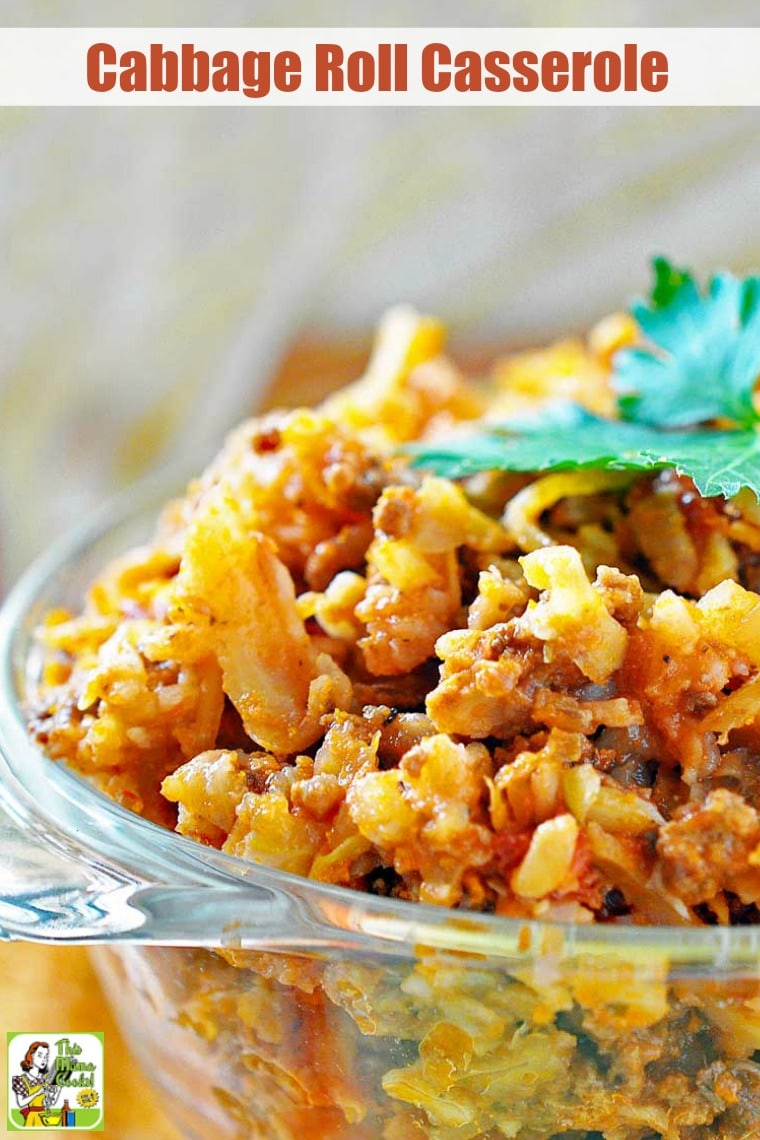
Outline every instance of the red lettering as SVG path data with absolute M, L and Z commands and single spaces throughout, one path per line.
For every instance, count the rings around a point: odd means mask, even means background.
M 449 88 L 451 81 L 450 72 L 441 69 L 451 66 L 451 53 L 447 45 L 440 43 L 433 43 L 425 46 L 422 51 L 421 58 L 421 81 L 426 90 L 433 92 L 442 92 Z
M 481 60 L 479 55 L 476 51 L 462 50 L 455 57 L 454 64 L 456 69 L 455 78 L 455 87 L 458 92 L 481 91 Z
M 593 70 L 594 84 L 597 90 L 604 92 L 610 92 L 618 89 L 622 79 L 620 57 L 613 51 L 602 51 L 597 54 L 594 60 Z
M 635 92 L 638 88 L 638 46 L 634 43 L 628 43 L 624 44 L 623 61 L 624 90 L 630 92 Z
M 530 92 L 536 91 L 539 84 L 539 78 L 537 70 L 538 58 L 534 52 L 528 51 L 518 51 L 513 58 L 513 68 L 515 75 L 513 82 L 515 90 Z
M 407 58 L 408 54 L 407 47 L 405 43 L 394 44 L 395 91 L 407 92 L 408 88 L 407 74 L 408 70 L 408 62 Z
M 127 51 L 122 54 L 119 60 L 119 64 L 122 69 L 119 82 L 122 91 L 129 92 L 145 92 L 147 88 L 147 63 L 145 55 L 141 52 L 135 51 Z
M 179 75 L 178 58 L 176 51 L 164 50 L 162 43 L 152 43 L 150 47 L 150 91 L 177 91 Z
M 510 87 L 511 79 L 508 68 L 510 58 L 508 53 L 500 51 L 491 51 L 485 55 L 485 66 L 487 74 L 484 83 L 486 89 L 493 92 L 502 92 Z
M 542 87 L 549 92 L 558 92 L 566 89 L 569 81 L 569 66 L 567 54 L 557 51 L 549 51 L 543 56 L 541 66 Z
M 360 50 L 349 53 L 346 65 L 346 78 L 349 89 L 356 92 L 367 92 L 373 87 L 375 78 L 375 59 L 371 52 Z
M 279 90 L 287 93 L 298 90 L 301 86 L 302 74 L 302 62 L 299 54 L 295 52 L 284 51 L 276 54 L 273 67 L 273 78 L 275 87 Z
M 586 87 L 586 71 L 592 63 L 592 55 L 591 51 L 574 51 L 572 54 L 572 91 L 585 91 Z
M 651 51 L 643 54 L 641 61 L 641 84 L 645 91 L 658 92 L 665 90 L 668 84 L 669 61 L 665 53 L 657 51 Z
M 196 51 L 192 43 L 183 43 L 181 49 L 181 91 L 207 91 L 209 86 L 209 56 L 207 52 L 200 50 Z
M 315 66 L 316 73 L 315 86 L 316 91 L 320 92 L 337 91 L 342 92 L 344 88 L 344 80 L 342 67 L 344 56 L 342 48 L 336 44 L 326 44 L 318 43 L 316 47 Z
M 233 91 L 238 91 L 240 86 L 239 81 L 239 58 L 236 52 L 228 51 L 219 51 L 212 56 L 211 64 L 214 70 L 211 82 L 213 89 L 218 92 Z
M 245 51 L 241 58 L 241 66 L 242 92 L 249 98 L 259 98 L 266 97 L 270 90 L 270 53 L 266 52 Z
M 391 45 L 387 43 L 378 44 L 377 69 L 377 90 L 383 92 L 388 92 L 393 90 L 392 82 Z
M 640 52 L 637 42 L 624 43 L 622 51 L 548 51 L 541 56 L 532 51 L 518 51 L 511 56 L 501 49 L 481 53 L 467 48 L 454 54 L 446 43 L 429 43 L 422 48 L 420 79 L 425 90 L 438 94 L 454 87 L 457 92 L 506 92 L 511 86 L 516 92 L 531 93 L 541 89 L 551 93 L 592 89 L 606 94 L 615 91 L 659 93 L 669 85 L 669 59 L 663 51 Z M 184 42 L 179 51 L 166 49 L 162 43 L 151 43 L 148 53 L 128 49 L 120 55 L 112 44 L 100 41 L 87 48 L 86 75 L 89 90 L 104 93 L 118 87 L 125 92 L 159 92 L 190 91 L 242 92 L 247 98 L 262 99 L 273 91 L 296 92 L 302 85 L 302 60 L 298 52 L 218 51 L 212 56 Z M 316 43 L 315 91 L 321 92 L 408 91 L 408 49 L 405 43 L 380 43 L 376 51 L 358 50 L 346 54 L 339 44 Z
M 91 91 L 104 92 L 114 89 L 116 82 L 116 71 L 104 71 L 105 67 L 115 67 L 117 60 L 115 48 L 110 44 L 102 42 L 91 45 L 87 53 L 87 81 Z

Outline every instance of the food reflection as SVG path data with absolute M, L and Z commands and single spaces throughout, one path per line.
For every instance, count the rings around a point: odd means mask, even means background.
M 488 383 L 469 384 L 443 355 L 439 324 L 402 309 L 384 321 L 366 376 L 317 408 L 272 414 L 242 426 L 183 499 L 167 507 L 152 542 L 108 567 L 92 586 L 82 613 L 52 612 L 40 634 L 48 659 L 29 722 L 38 741 L 125 805 L 187 836 L 249 861 L 366 893 L 512 918 L 578 925 L 699 927 L 756 924 L 760 899 L 760 593 L 760 517 L 751 458 L 757 439 L 755 385 L 760 358 L 745 337 L 760 287 L 721 276 L 701 295 L 690 277 L 660 262 L 650 305 L 604 321 L 590 336 L 498 362 Z M 161 996 L 224 1135 L 473 1138 L 603 1135 L 611 1140 L 740 1140 L 760 1129 L 760 995 L 755 970 L 686 968 L 675 934 L 667 954 L 612 940 L 599 955 L 544 951 L 500 963 L 420 948 L 415 962 L 317 961 L 282 954 L 120 951 L 134 983 Z M 731 362 L 731 386 L 695 389 L 684 311 L 705 318 L 704 356 Z M 620 396 L 621 376 L 640 387 Z

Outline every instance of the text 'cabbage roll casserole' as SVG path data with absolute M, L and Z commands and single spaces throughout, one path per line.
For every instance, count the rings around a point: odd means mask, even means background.
M 357 891 L 523 921 L 680 927 L 760 923 L 760 406 L 760 279 L 718 274 L 704 287 L 660 258 L 650 298 L 599 323 L 588 336 L 498 360 L 487 380 L 467 381 L 443 354 L 443 328 L 408 309 L 395 309 L 382 321 L 366 374 L 316 407 L 269 414 L 240 426 L 205 473 L 165 510 L 152 541 L 110 565 L 92 585 L 80 613 L 51 611 L 39 632 L 45 665 L 28 721 L 36 741 L 119 802 L 180 834 L 247 860 Z M 225 1094 L 243 1136 L 410 1139 L 487 1137 L 740 1138 L 760 1135 L 760 980 L 745 976 L 711 1003 L 709 976 L 701 987 L 628 964 L 611 976 L 588 967 L 553 979 L 527 970 L 499 980 L 477 961 L 423 954 L 414 968 L 231 951 L 186 958 L 195 986 L 178 1016 L 199 1035 L 224 1044 L 230 1070 L 247 1054 L 246 1071 Z M 386 1043 L 356 1067 L 347 1042 L 370 1037 Z M 291 1017 L 301 1026 L 286 1048 L 279 1024 Z

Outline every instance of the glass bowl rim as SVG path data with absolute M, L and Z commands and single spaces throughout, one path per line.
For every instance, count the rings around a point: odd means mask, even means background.
M 90 858 L 148 884 L 157 882 L 157 868 L 164 869 L 163 880 L 206 881 L 279 892 L 309 905 L 338 943 L 343 935 L 359 929 L 380 943 L 461 947 L 489 958 L 541 953 L 541 947 L 562 948 L 564 954 L 668 955 L 692 963 L 726 967 L 760 960 L 760 926 L 672 926 L 593 923 L 576 924 L 537 919 L 512 918 L 371 895 L 256 864 L 203 845 L 161 827 L 123 807 L 63 765 L 50 760 L 29 737 L 20 698 L 19 672 L 28 666 L 24 632 L 45 591 L 60 573 L 75 566 L 91 547 L 121 527 L 143 520 L 148 536 L 160 509 L 187 481 L 187 466 L 164 468 L 127 488 L 55 542 L 22 574 L 0 608 L 0 752 L 13 775 L 28 793 L 27 772 L 54 786 L 57 794 L 64 796 L 77 821 L 72 844 Z

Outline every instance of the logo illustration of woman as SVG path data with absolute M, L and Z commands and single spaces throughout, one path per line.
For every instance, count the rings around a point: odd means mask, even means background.
M 49 1046 L 47 1042 L 35 1041 L 30 1046 L 20 1064 L 22 1074 L 12 1077 L 12 1087 L 18 1105 L 25 1122 L 25 1127 L 45 1127 L 42 1115 L 57 1101 L 61 1088 L 51 1081 L 48 1067 L 49 1059 Z

